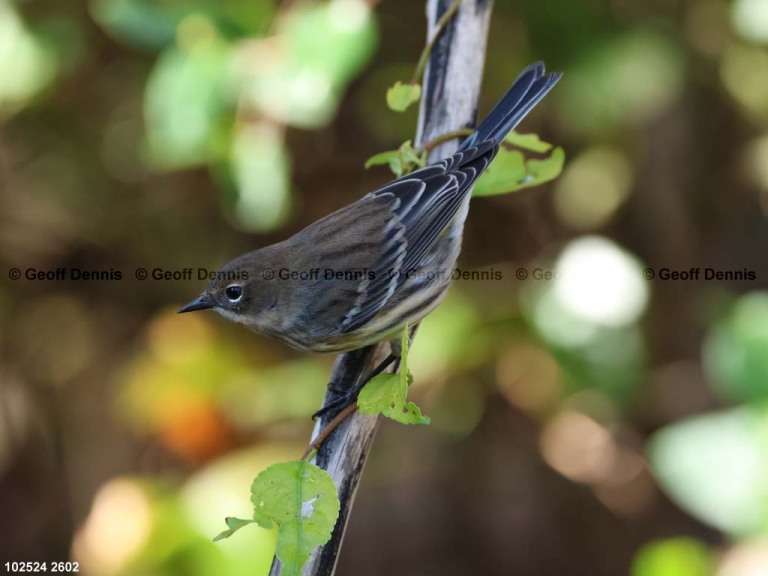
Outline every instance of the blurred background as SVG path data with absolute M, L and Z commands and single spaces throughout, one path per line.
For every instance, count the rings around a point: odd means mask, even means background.
M 764 0 L 498 0 L 493 12 L 480 113 L 486 112 L 525 65 L 539 58 L 566 77 L 521 128 L 565 148 L 568 157 L 562 177 L 540 188 L 473 201 L 460 267 L 492 273 L 493 281 L 457 281 L 446 303 L 424 322 L 412 350 L 413 397 L 433 419 L 430 427 L 406 427 L 383 421 L 366 470 L 340 558 L 338 574 L 456 574 L 691 576 L 758 576 L 768 574 L 768 5 Z M 279 240 L 391 178 L 385 167 L 363 170 L 365 159 L 414 135 L 416 110 L 397 115 L 384 104 L 387 86 L 410 77 L 424 42 L 424 5 L 412 0 L 98 0 L 64 3 L 48 0 L 0 0 L 0 339 L 0 560 L 77 561 L 85 575 L 207 576 L 267 573 L 275 534 L 250 526 L 225 542 L 211 543 L 227 516 L 249 516 L 249 481 L 267 465 L 299 457 L 311 430 L 310 414 L 320 406 L 333 358 L 304 356 L 208 313 L 177 316 L 174 311 L 205 288 L 197 269 L 214 270 L 236 255 Z

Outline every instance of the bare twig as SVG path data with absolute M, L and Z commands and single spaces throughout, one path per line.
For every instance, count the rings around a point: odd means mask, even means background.
M 453 4 L 453 0 L 427 0 L 428 42 L 434 42 L 425 74 L 416 142 L 422 146 L 444 134 L 472 126 L 475 120 L 492 0 L 463 0 L 455 16 L 438 35 L 439 20 Z M 336 484 L 341 502 L 339 517 L 330 541 L 314 552 L 303 569 L 304 574 L 310 576 L 330 576 L 334 572 L 344 533 L 363 468 L 372 445 L 378 418 L 355 411 L 334 428 L 318 448 L 314 463 L 329 472 Z M 345 354 L 337 358 L 332 377 L 334 388 L 349 389 L 389 354 L 388 343 L 375 346 Z M 458 144 L 456 139 L 440 143 L 430 151 L 429 161 L 439 160 L 452 152 Z M 312 446 L 327 427 L 323 418 L 314 427 Z M 270 572 L 271 576 L 279 575 L 281 570 L 280 562 L 275 558 Z M 338 399 L 338 394 L 329 389 L 324 406 Z
M 353 402 L 338 413 L 311 441 L 307 447 L 301 458 L 303 460 L 313 451 L 318 449 L 329 435 L 351 414 L 356 411 L 358 407 L 357 402 Z

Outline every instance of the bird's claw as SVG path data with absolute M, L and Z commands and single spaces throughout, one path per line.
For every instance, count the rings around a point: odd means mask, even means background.
M 352 391 L 342 392 L 341 396 L 332 402 L 324 406 L 313 414 L 312 417 L 313 421 L 314 421 L 327 415 L 335 416 L 354 402 L 357 398 L 357 391 Z

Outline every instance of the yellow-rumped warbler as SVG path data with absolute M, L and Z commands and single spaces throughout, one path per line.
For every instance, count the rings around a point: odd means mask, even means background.
M 475 132 L 464 141 L 452 156 L 402 177 L 323 218 L 284 241 L 240 256 L 223 266 L 199 298 L 182 307 L 179 312 L 210 309 L 257 332 L 281 339 L 298 350 L 323 353 L 339 353 L 360 348 L 384 340 L 391 340 L 393 352 L 387 365 L 399 354 L 399 338 L 404 325 L 415 325 L 438 305 L 447 292 L 461 245 L 462 231 L 474 182 L 490 163 L 506 136 L 535 106 L 559 80 L 561 73 L 545 74 L 543 63 L 536 63 L 525 69 Z M 373 373 L 384 370 L 384 362 Z

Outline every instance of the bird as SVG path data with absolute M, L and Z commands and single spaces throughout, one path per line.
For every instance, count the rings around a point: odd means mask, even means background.
M 537 62 L 524 69 L 489 114 L 450 156 L 400 177 L 315 222 L 284 241 L 238 256 L 216 272 L 201 295 L 177 311 L 181 313 L 209 309 L 258 333 L 276 338 L 303 352 L 339 354 L 389 340 L 392 353 L 366 376 L 339 404 L 350 403 L 365 383 L 400 358 L 400 340 L 404 326 L 413 326 L 435 309 L 446 296 L 461 248 L 462 233 L 473 185 L 494 158 L 506 137 L 560 80 L 562 72 L 546 73 L 543 63 Z

